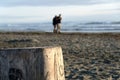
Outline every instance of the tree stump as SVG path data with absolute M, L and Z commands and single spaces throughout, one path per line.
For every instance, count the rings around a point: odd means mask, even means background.
M 65 80 L 64 72 L 64 68 L 63 59 L 62 51 L 61 47 L 36 47 L 38 48 L 34 47 L 36 48 L 27 48 L 17 49 L 19 48 L 11 49 L 0 49 L 0 80 Z

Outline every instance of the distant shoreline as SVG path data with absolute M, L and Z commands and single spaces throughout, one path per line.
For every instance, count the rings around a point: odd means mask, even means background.
M 0 31 L 0 34 L 57 34 L 57 33 L 49 32 L 35 31 Z M 75 34 L 73 35 L 80 34 L 112 34 L 110 35 L 116 34 L 120 34 L 120 32 L 63 32 L 59 33 L 62 35 L 67 34 L 69 35 L 70 34 Z M 59 35 L 59 34 L 58 34 L 58 35 Z

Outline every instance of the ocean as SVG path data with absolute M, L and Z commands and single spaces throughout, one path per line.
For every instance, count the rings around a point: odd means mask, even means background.
M 120 32 L 120 22 L 89 22 L 85 23 L 77 22 L 62 22 L 61 32 L 82 32 L 89 33 L 87 32 L 91 33 L 98 32 L 98 33 L 103 32 Z M 47 22 L 49 23 L 0 23 L 0 31 L 10 31 L 10 32 L 14 31 L 18 32 L 23 31 L 27 31 L 25 32 L 30 31 L 35 31 L 48 32 L 52 32 L 53 30 L 53 26 L 51 22 Z

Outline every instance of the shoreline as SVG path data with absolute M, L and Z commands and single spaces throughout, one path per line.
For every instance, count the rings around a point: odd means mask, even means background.
M 21 33 L 22 34 L 26 33 L 39 34 L 56 34 L 58 33 L 49 32 L 35 31 L 0 31 L 0 34 L 7 34 L 11 33 L 15 34 L 13 33 L 20 34 Z M 120 32 L 62 32 L 59 34 L 120 34 Z

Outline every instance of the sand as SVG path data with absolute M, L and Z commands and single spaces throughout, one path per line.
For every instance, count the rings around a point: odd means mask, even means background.
M 65 76 L 66 80 L 109 80 L 120 80 L 120 33 L 67 33 L 55 34 L 48 32 L 0 32 L 0 48 L 11 48 L 35 47 L 54 46 L 61 46 L 63 51 L 64 58 L 65 72 Z

